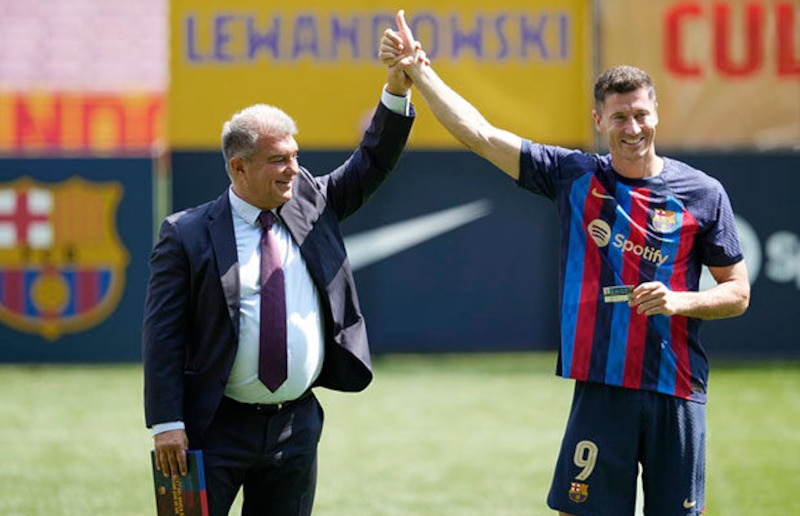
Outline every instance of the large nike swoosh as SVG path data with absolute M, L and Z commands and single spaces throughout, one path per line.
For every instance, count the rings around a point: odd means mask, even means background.
M 351 266 L 354 271 L 411 248 L 425 241 L 458 228 L 480 218 L 487 216 L 491 211 L 491 202 L 487 200 L 479 200 L 453 208 L 388 225 L 375 229 L 355 234 L 344 238 Z

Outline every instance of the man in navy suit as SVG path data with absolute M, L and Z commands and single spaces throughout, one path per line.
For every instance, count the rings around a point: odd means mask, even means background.
M 357 210 L 389 175 L 404 147 L 415 115 L 409 93 L 410 83 L 399 66 L 390 67 L 381 100 L 358 148 L 345 163 L 326 175 L 315 177 L 298 163 L 297 127 L 288 115 L 274 106 L 254 105 L 235 114 L 222 128 L 222 149 L 231 186 L 214 201 L 171 215 L 164 221 L 151 257 L 143 326 L 144 394 L 146 423 L 153 433 L 157 467 L 167 476 L 187 472 L 185 449 L 203 449 L 210 514 L 226 516 L 240 488 L 244 491 L 243 515 L 310 515 L 316 487 L 317 449 L 324 414 L 311 389 L 317 386 L 344 391 L 361 391 L 371 382 L 372 374 L 366 331 L 339 225 L 340 221 Z M 261 212 L 272 212 L 271 241 L 276 243 L 284 278 L 286 313 L 286 377 L 277 388 L 269 388 L 259 380 L 260 264 Z

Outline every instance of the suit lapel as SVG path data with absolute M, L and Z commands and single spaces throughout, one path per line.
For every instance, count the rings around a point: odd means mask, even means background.
M 240 290 L 238 256 L 230 204 L 227 189 L 216 201 L 209 212 L 208 226 L 211 243 L 215 256 L 221 283 L 231 321 L 238 337 L 239 329 Z
M 325 271 L 330 257 L 329 248 L 331 241 L 325 227 L 320 226 L 322 214 L 326 208 L 325 199 L 318 191 L 310 174 L 302 168 L 300 173 L 297 177 L 292 199 L 278 208 L 278 213 L 285 224 L 305 261 L 309 274 L 321 293 L 326 297 L 330 279 Z
M 316 223 L 320 213 L 324 210 L 324 198 L 315 191 L 314 187 L 307 182 L 303 170 L 296 178 L 295 192 L 291 200 L 278 208 L 278 213 L 290 232 L 298 246 L 302 248 L 304 242 Z
M 319 191 L 312 177 L 304 168 L 300 170 L 292 199 L 278 208 L 278 212 L 300 250 L 312 279 L 325 299 L 329 301 L 331 285 L 346 260 L 346 253 L 333 212 L 327 207 L 325 198 Z

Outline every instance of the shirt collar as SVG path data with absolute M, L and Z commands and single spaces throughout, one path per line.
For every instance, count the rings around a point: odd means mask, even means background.
M 258 219 L 262 210 L 248 203 L 236 195 L 231 185 L 228 191 L 229 200 L 232 208 L 233 213 L 252 226 L 259 227 L 262 227 Z M 271 211 L 275 214 L 275 209 Z

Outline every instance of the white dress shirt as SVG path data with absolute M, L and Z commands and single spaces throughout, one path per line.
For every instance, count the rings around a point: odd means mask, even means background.
M 245 403 L 278 403 L 297 398 L 309 389 L 319 374 L 324 356 L 324 337 L 319 295 L 298 247 L 276 213 L 271 232 L 277 242 L 284 274 L 287 316 L 287 345 L 288 371 L 287 380 L 274 392 L 270 392 L 258 379 L 260 292 L 260 241 L 262 228 L 258 218 L 261 210 L 240 199 L 230 188 L 228 193 L 231 204 L 238 256 L 240 285 L 239 336 L 237 353 L 224 391 L 226 396 Z

